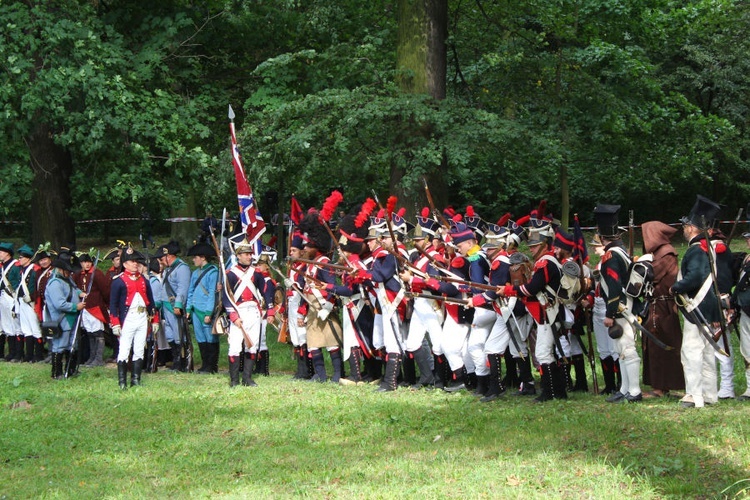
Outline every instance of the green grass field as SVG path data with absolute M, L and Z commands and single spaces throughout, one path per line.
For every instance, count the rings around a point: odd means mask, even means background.
M 144 377 L 144 387 L 119 391 L 114 366 L 86 369 L 77 379 L 51 381 L 48 365 L 0 363 L 0 498 L 47 498 L 246 497 L 277 498 L 301 496 L 343 498 L 551 498 L 678 497 L 708 498 L 743 496 L 750 477 L 749 405 L 732 400 L 699 410 L 680 409 L 677 399 L 664 398 L 639 404 L 610 405 L 600 395 L 573 393 L 569 400 L 535 404 L 529 399 L 509 395 L 486 405 L 467 393 L 452 395 L 439 391 L 375 393 L 373 386 L 348 386 L 292 381 L 289 347 L 271 342 L 271 377 L 257 377 L 259 387 L 229 389 L 225 358 L 219 375 L 176 374 L 163 370 Z M 744 388 L 741 371 L 736 382 Z

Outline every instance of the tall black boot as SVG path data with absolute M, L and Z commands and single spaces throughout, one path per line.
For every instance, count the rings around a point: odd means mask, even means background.
M 451 371 L 447 360 L 443 354 L 434 356 L 435 376 L 435 387 L 441 389 L 445 388 L 448 384 L 450 380 Z
M 402 386 L 410 387 L 416 384 L 416 365 L 413 353 L 408 352 L 402 357 L 403 373 L 403 377 Z
M 257 386 L 256 382 L 252 378 L 253 371 L 255 362 L 255 355 L 251 353 L 244 353 L 244 361 L 242 379 L 242 386 L 249 386 L 253 387 Z
M 7 336 L 1 333 L 0 334 L 0 362 L 6 361 L 5 356 L 6 337 Z
M 564 363 L 561 367 L 563 371 L 563 376 L 565 383 L 565 387 L 567 392 L 572 392 L 573 388 L 573 383 L 571 375 L 572 364 L 571 364 L 570 359 L 568 363 Z
M 172 358 L 173 362 L 172 366 L 171 371 L 176 372 L 183 372 L 182 363 L 181 346 L 174 342 L 170 342 L 169 344 L 171 348 Z
M 302 347 L 293 347 L 293 356 L 296 360 L 297 364 L 297 369 L 295 373 L 292 378 L 296 380 L 304 379 L 307 374 L 306 361 L 305 357 L 302 354 Z
M 94 334 L 95 349 L 95 353 L 93 353 L 90 361 L 89 366 L 93 367 L 104 366 L 105 364 L 103 357 L 104 356 L 105 342 L 104 331 L 99 331 Z
M 121 390 L 127 390 L 127 361 L 117 361 L 118 375 L 118 383 Z
M 201 358 L 201 364 L 200 368 L 196 370 L 197 373 L 201 373 L 203 374 L 208 373 L 208 362 L 209 362 L 208 358 L 209 356 L 206 349 L 206 343 L 200 342 L 199 341 L 198 346 Z
M 412 389 L 418 389 L 423 387 L 428 388 L 432 388 L 435 383 L 435 378 L 430 365 L 430 358 L 431 354 L 430 350 L 423 346 L 412 353 L 415 363 L 419 369 L 420 375 L 419 379 L 416 384 L 412 386 Z
M 136 386 L 141 386 L 141 377 L 143 365 L 143 358 L 138 360 L 134 360 L 132 364 L 131 387 Z
M 42 337 L 34 339 L 34 355 L 33 362 L 38 363 L 44 361 L 45 357 L 44 350 L 44 341 Z
M 228 356 L 229 367 L 230 387 L 234 387 L 239 385 L 240 360 L 239 356 Z M 242 354 L 239 355 L 242 356 Z
M 498 353 L 487 354 L 490 365 L 490 372 L 487 383 L 488 385 L 488 389 L 484 395 L 480 400 L 482 402 L 489 402 L 494 400 L 505 393 L 506 389 L 502 382 L 502 378 L 500 377 L 501 371 L 501 363 L 502 355 Z
M 466 371 L 464 366 L 456 370 L 452 371 L 452 375 L 449 381 L 443 389 L 448 392 L 457 392 L 461 390 L 466 389 L 465 381 L 466 377 Z
M 72 353 L 69 351 L 65 351 L 67 359 L 66 361 L 67 365 L 67 369 L 66 378 L 71 378 L 79 375 L 80 373 L 78 369 L 78 363 L 79 359 L 77 353 Z
M 541 364 L 539 369 L 541 379 L 540 383 L 541 389 L 540 394 L 533 400 L 536 402 L 544 402 L 554 398 L 554 388 L 552 378 L 552 364 Z
M 312 379 L 315 375 L 315 369 L 311 353 L 308 349 L 306 344 L 304 344 L 303 347 L 304 356 L 306 361 L 307 371 L 307 375 L 306 379 L 308 380 Z
M 503 385 L 506 387 L 515 388 L 520 387 L 522 381 L 519 377 L 516 358 L 513 357 L 508 348 L 503 355 L 506 367 L 505 374 L 502 380 Z
M 519 377 L 521 381 L 520 389 L 516 394 L 521 396 L 532 395 L 536 395 L 535 382 L 531 369 L 531 358 L 528 354 L 524 359 L 518 358 L 514 359 L 519 371 Z
M 51 353 L 51 375 L 52 379 L 58 380 L 62 379 L 63 371 L 63 353 Z
M 24 337 L 25 345 L 25 353 L 24 362 L 32 363 L 34 359 L 35 338 L 30 336 Z
M 219 341 L 214 343 L 208 343 L 207 347 L 210 353 L 211 361 L 209 368 L 209 373 L 213 374 L 218 373 L 219 370 L 218 365 L 220 353 L 220 345 Z
M 383 364 L 382 359 L 378 358 L 376 354 L 373 354 L 373 356 L 365 360 L 365 366 L 367 374 L 367 380 L 372 383 L 378 383 L 382 380 L 383 368 Z
M 90 344 L 89 340 L 92 335 L 82 329 L 80 331 L 80 336 L 78 340 L 77 359 L 79 365 L 82 365 L 88 361 L 90 356 Z
M 327 381 L 327 376 L 324 357 L 322 352 L 320 349 L 310 350 L 310 358 L 312 362 L 314 370 L 314 376 L 310 378 L 310 381 L 323 383 Z
M 468 373 L 464 365 L 464 381 L 466 389 L 470 391 L 474 391 L 477 387 L 477 376 L 475 372 Z
M 24 361 L 24 335 L 16 335 L 16 352 L 14 358 L 11 362 L 15 362 L 19 363 Z
M 259 349 L 256 354 L 256 362 L 254 367 L 253 374 L 255 374 L 260 375 L 262 372 L 263 358 L 265 354 L 265 351 Z
M 96 355 L 97 345 L 95 333 L 91 333 L 86 335 L 87 338 L 89 357 L 81 363 L 81 366 L 90 367 Z M 85 339 L 81 339 L 81 343 L 83 343 Z
M 8 352 L 4 359 L 8 362 L 13 362 L 15 358 L 16 354 L 16 335 L 6 335 L 7 342 L 8 346 Z
M 259 351 L 258 355 L 257 364 L 259 367 L 256 371 L 256 373 L 266 376 L 270 376 L 270 359 L 269 350 L 265 349 L 266 350 Z
M 333 371 L 333 375 L 330 382 L 337 383 L 341 380 L 343 367 L 343 361 L 340 349 L 338 349 L 329 352 L 331 360 Z
M 585 367 L 585 360 L 583 354 L 578 354 L 573 356 L 572 357 L 572 361 L 575 372 L 575 383 L 573 387 L 572 391 L 588 392 L 588 388 L 586 372 Z
M 551 365 L 552 369 L 552 373 L 553 399 L 568 399 L 566 388 L 567 384 L 565 376 L 565 369 L 560 363 L 556 363 Z
M 476 388 L 471 392 L 475 395 L 481 398 L 485 396 L 489 388 L 489 382 L 488 384 L 489 375 L 476 375 Z
M 618 391 L 620 387 L 616 387 L 615 375 L 614 368 L 614 361 L 611 356 L 607 356 L 607 357 L 600 360 L 605 386 L 601 393 L 602 394 L 609 395 L 614 393 Z
M 339 383 L 343 385 L 355 385 L 360 383 L 363 381 L 363 377 L 360 362 L 361 354 L 361 350 L 358 346 L 351 349 L 350 355 L 348 360 L 350 369 L 350 373 L 349 377 L 340 379 Z
M 386 366 L 385 373 L 377 390 L 377 392 L 389 392 L 397 390 L 397 382 L 401 359 L 401 355 L 397 353 L 387 353 L 386 358 Z

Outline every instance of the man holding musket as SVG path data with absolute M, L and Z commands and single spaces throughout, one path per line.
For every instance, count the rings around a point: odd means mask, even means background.
M 45 309 L 43 315 L 43 321 L 55 323 L 59 328 L 52 339 L 52 369 L 51 374 L 53 379 L 63 379 L 63 367 L 64 357 L 69 357 L 71 352 L 73 336 L 71 334 L 73 327 L 76 323 L 79 313 L 85 306 L 85 302 L 80 302 L 78 290 L 70 275 L 81 266 L 76 256 L 71 253 L 61 252 L 52 263 L 54 270 L 53 275 L 47 284 L 45 292 Z M 76 372 L 77 364 L 75 359 L 71 359 L 68 365 L 68 377 Z
M 689 215 L 681 219 L 684 237 L 690 244 L 680 265 L 678 277 L 671 290 L 676 296 L 677 303 L 684 317 L 681 357 L 685 379 L 686 394 L 681 403 L 686 408 L 700 408 L 718 401 L 716 362 L 714 355 L 715 350 L 709 338 L 718 327 L 721 313 L 713 287 L 713 278 L 711 270 L 711 261 L 707 253 L 710 249 L 704 235 L 707 228 L 711 226 L 720 209 L 719 205 L 705 197 L 699 195 Z
M 622 310 L 632 310 L 634 300 L 624 293 L 624 289 L 628 280 L 628 274 L 631 258 L 622 242 L 618 219 L 620 206 L 600 204 L 594 208 L 598 234 L 604 246 L 604 254 L 601 259 L 600 271 L 601 275 L 600 288 L 606 307 L 604 326 L 608 328 L 610 337 L 615 339 L 615 347 L 618 353 L 622 380 L 619 390 L 606 399 L 607 402 L 613 403 L 642 401 L 643 396 L 640 388 L 640 370 L 641 360 L 635 345 L 635 331 L 630 322 L 621 315 Z
M 183 340 L 181 332 L 185 328 L 185 334 L 190 335 L 186 330 L 187 326 L 185 319 L 187 298 L 190 283 L 191 273 L 189 266 L 176 255 L 180 253 L 180 244 L 175 241 L 171 241 L 157 249 L 157 254 L 163 269 L 163 276 L 162 280 L 167 299 L 163 304 L 164 328 L 166 337 L 172 350 L 173 364 L 172 371 L 186 371 L 190 368 L 183 365 L 181 344 Z
M 261 310 L 266 307 L 271 322 L 275 312 L 273 301 L 274 290 L 265 287 L 265 276 L 252 265 L 253 255 L 253 246 L 244 239 L 234 247 L 237 263 L 226 271 L 225 291 L 222 295 L 222 300 L 231 323 L 228 336 L 228 351 L 230 387 L 239 385 L 240 356 L 244 356 L 242 379 L 242 386 L 254 386 L 258 385 L 251 379 L 260 340 L 262 317 Z M 265 294 L 260 293 L 265 289 Z

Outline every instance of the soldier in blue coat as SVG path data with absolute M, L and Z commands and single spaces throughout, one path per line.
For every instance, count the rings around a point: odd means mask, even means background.
M 681 357 L 685 379 L 686 393 L 681 403 L 686 408 L 699 408 L 718 402 L 717 373 L 713 346 L 700 332 L 699 328 L 708 327 L 712 333 L 718 326 L 721 312 L 718 306 L 718 301 L 713 289 L 713 281 L 708 253 L 708 244 L 704 237 L 704 230 L 711 226 L 720 209 L 719 204 L 699 195 L 689 215 L 681 219 L 683 226 L 683 234 L 689 245 L 681 263 L 677 280 L 672 287 L 672 291 L 685 306 L 681 308 L 684 318 Z M 700 316 L 706 321 L 703 325 L 697 323 L 702 323 Z
M 63 362 L 67 363 L 72 347 L 72 329 L 76 322 L 79 312 L 85 307 L 85 303 L 79 300 L 79 291 L 72 279 L 71 274 L 80 268 L 77 257 L 71 253 L 62 252 L 52 261 L 53 274 L 46 286 L 45 293 L 45 308 L 43 312 L 43 320 L 53 322 L 59 326 L 52 339 L 51 375 L 53 379 L 63 379 Z M 73 375 L 77 369 L 76 356 L 69 363 L 68 376 Z
M 214 373 L 218 372 L 219 346 L 219 335 L 212 335 L 212 327 L 213 313 L 216 306 L 219 281 L 219 269 L 208 260 L 217 255 L 214 248 L 206 243 L 199 243 L 188 249 L 188 256 L 193 257 L 193 263 L 196 267 L 192 272 L 189 285 L 186 310 L 188 321 L 192 320 L 196 339 L 201 355 L 202 365 L 197 371 L 201 373 Z
M 157 254 L 163 269 L 162 283 L 166 297 L 162 304 L 165 335 L 171 348 L 173 361 L 172 371 L 185 371 L 189 368 L 183 364 L 181 348 L 182 336 L 189 334 L 185 320 L 186 316 L 186 306 L 191 274 L 189 266 L 177 256 L 180 251 L 180 244 L 174 240 L 157 248 Z

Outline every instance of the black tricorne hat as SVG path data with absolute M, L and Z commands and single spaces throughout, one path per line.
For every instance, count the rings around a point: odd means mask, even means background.
M 190 248 L 187 253 L 188 256 L 202 256 L 206 258 L 215 257 L 216 253 L 214 247 L 204 242 L 200 242 Z
M 55 257 L 52 262 L 51 267 L 58 268 L 70 272 L 75 272 L 80 270 L 81 268 L 79 260 L 73 253 L 62 252 Z
M 701 195 L 696 195 L 696 201 L 688 215 L 681 218 L 680 221 L 683 225 L 692 225 L 702 230 L 712 227 L 714 220 L 718 215 L 721 209 L 720 205 Z
M 599 204 L 595 207 L 594 212 L 598 233 L 604 237 L 615 238 L 620 236 L 621 232 L 619 225 L 619 213 L 621 205 Z
M 123 250 L 121 258 L 122 263 L 129 261 L 135 261 L 141 263 L 145 265 L 147 261 L 146 257 L 140 252 L 136 250 L 131 247 L 128 247 Z
M 169 242 L 160 246 L 157 250 L 156 254 L 161 257 L 168 255 L 178 255 L 180 252 L 180 243 L 174 240 L 170 240 Z

